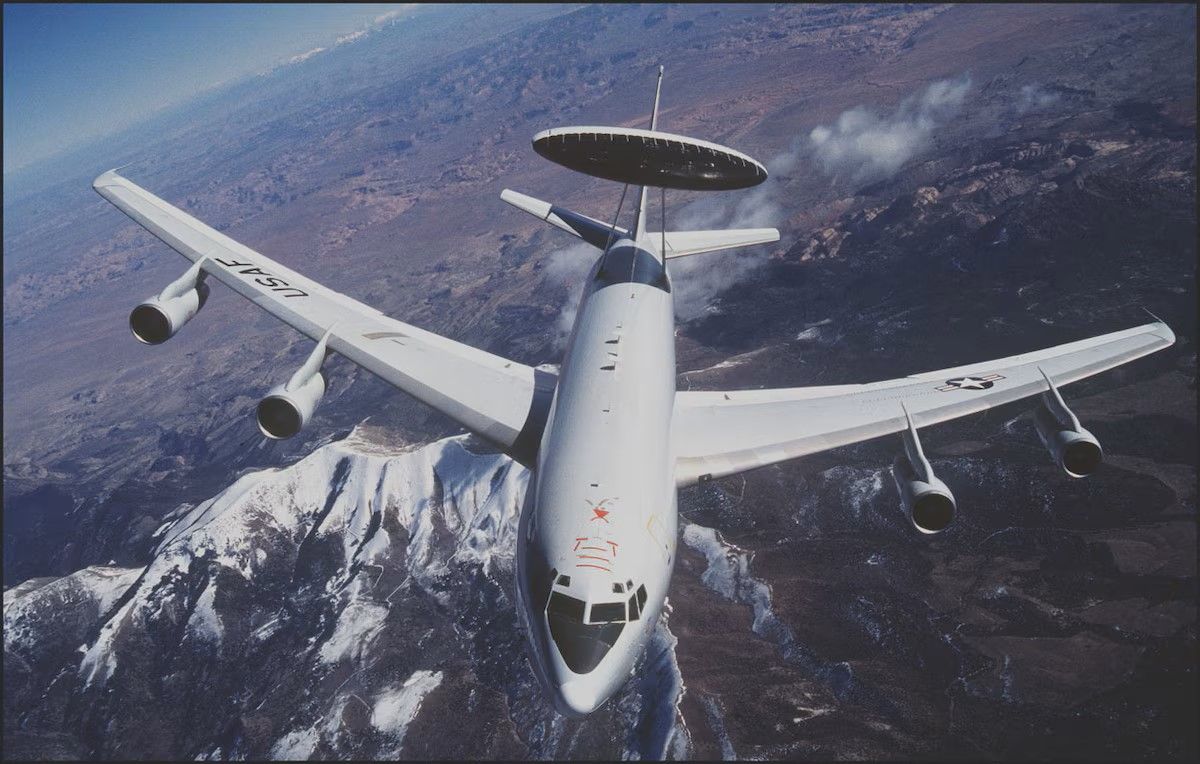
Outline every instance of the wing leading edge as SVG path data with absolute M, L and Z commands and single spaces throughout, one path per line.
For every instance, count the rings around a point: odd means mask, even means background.
M 859 385 L 719 392 L 677 392 L 672 437 L 676 453 L 676 483 L 685 486 L 710 477 L 719 477 L 906 430 L 906 408 L 917 426 L 928 426 L 1048 391 L 1047 377 L 1059 386 L 1088 377 L 1170 346 L 1176 337 L 1164 322 L 1155 323 L 998 360 L 943 369 L 892 380 Z
M 556 380 L 552 374 L 508 360 L 393 319 L 345 295 L 321 285 L 222 234 L 112 171 L 100 175 L 92 184 L 96 191 L 129 217 L 193 263 L 199 262 L 203 271 L 310 338 L 318 341 L 328 333 L 328 347 L 440 412 L 527 464 L 534 457 Z

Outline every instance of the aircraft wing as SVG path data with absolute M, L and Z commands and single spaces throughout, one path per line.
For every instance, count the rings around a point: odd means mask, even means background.
M 315 341 L 329 334 L 326 346 L 443 413 L 520 460 L 534 458 L 543 420 L 556 380 L 552 374 L 501 358 L 399 321 L 305 277 L 222 234 L 112 171 L 100 175 L 92 184 L 96 191 L 128 216 L 193 263 L 202 260 L 201 270 Z
M 1158 322 L 1034 352 L 869 384 L 719 392 L 677 392 L 673 428 L 677 485 L 688 485 L 710 477 L 719 477 L 906 430 L 906 408 L 916 426 L 925 426 L 971 414 L 1047 391 L 1051 379 L 1056 387 L 1088 377 L 1172 345 L 1176 336 L 1165 323 Z

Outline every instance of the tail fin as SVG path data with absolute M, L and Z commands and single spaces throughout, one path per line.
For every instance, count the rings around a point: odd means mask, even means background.
M 697 254 L 776 242 L 780 239 L 779 231 L 774 228 L 760 228 L 756 229 L 735 229 L 723 230 L 666 232 L 665 237 L 660 232 L 647 233 L 643 243 L 657 251 L 665 240 L 665 252 L 661 254 L 663 260 Z
M 609 242 L 629 235 L 627 230 L 505 188 L 500 195 L 502 200 L 551 224 L 580 238 L 603 251 Z

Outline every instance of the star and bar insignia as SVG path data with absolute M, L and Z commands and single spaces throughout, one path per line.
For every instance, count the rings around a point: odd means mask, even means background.
M 993 387 L 995 381 L 1005 379 L 1001 374 L 991 374 L 967 376 L 948 379 L 943 385 L 936 387 L 936 390 L 943 392 L 955 390 L 985 390 Z

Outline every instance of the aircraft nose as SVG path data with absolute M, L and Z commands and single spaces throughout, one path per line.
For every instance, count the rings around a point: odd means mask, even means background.
M 562 712 L 574 716 L 581 716 L 591 713 L 603 700 L 601 693 L 596 690 L 593 682 L 579 679 L 574 679 L 561 684 L 557 689 L 557 704 Z

